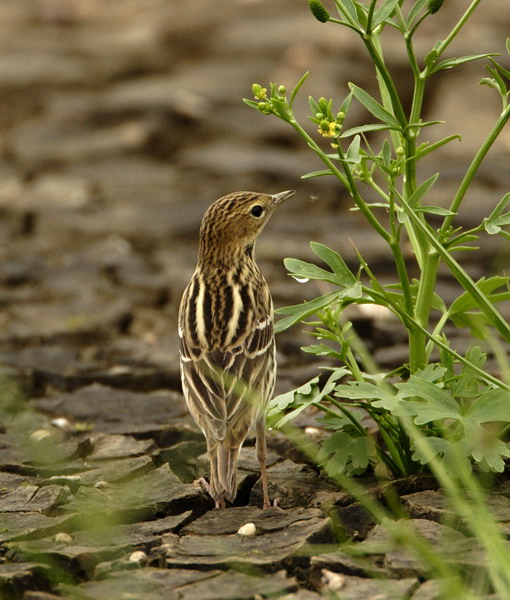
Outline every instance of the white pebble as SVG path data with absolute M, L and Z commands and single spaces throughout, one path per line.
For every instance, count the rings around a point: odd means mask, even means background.
M 237 534 L 244 536 L 254 536 L 256 533 L 256 528 L 255 524 L 250 522 L 245 524 L 238 529 Z
M 51 437 L 51 433 L 48 431 L 44 429 L 40 429 L 33 431 L 30 436 L 30 439 L 36 442 L 39 442 L 46 438 Z
M 146 564 L 147 562 L 147 558 L 148 558 L 146 553 L 142 551 L 135 551 L 130 554 L 129 558 L 129 562 L 133 562 L 139 564 Z
M 55 535 L 54 540 L 55 542 L 60 543 L 68 544 L 72 543 L 73 539 L 71 535 L 65 532 L 60 532 Z
M 103 480 L 99 480 L 101 481 L 96 482 L 94 486 L 97 489 L 102 489 L 107 488 L 111 485 L 109 483 Z
M 341 574 L 325 569 L 321 569 L 322 577 L 322 582 L 329 590 L 333 591 L 337 591 L 344 587 L 345 583 L 345 576 Z
M 59 418 L 54 418 L 51 422 L 51 424 L 55 427 L 64 431 L 70 431 L 71 429 L 71 424 L 69 420 L 67 418 L 63 417 L 57 417 Z

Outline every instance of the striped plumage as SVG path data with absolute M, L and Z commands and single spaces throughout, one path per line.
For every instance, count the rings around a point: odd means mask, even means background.
M 276 368 L 273 328 L 273 309 L 270 291 L 254 259 L 255 241 L 277 206 L 293 195 L 293 190 L 274 195 L 246 192 L 231 193 L 214 202 L 204 215 L 200 231 L 199 255 L 195 272 L 182 297 L 179 312 L 179 335 L 183 392 L 191 414 L 205 435 L 210 463 L 210 480 L 207 488 L 217 507 L 224 507 L 226 501 L 233 502 L 237 492 L 236 474 L 239 451 L 252 425 L 257 427 L 257 454 L 260 465 L 265 507 L 269 506 L 265 465 L 265 407 L 273 392 Z

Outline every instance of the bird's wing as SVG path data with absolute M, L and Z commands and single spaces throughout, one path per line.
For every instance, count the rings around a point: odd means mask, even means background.
M 180 331 L 181 370 L 184 391 L 190 411 L 199 425 L 207 430 L 217 439 L 222 440 L 231 435 L 239 441 L 243 441 L 255 418 L 262 410 L 273 390 L 275 375 L 275 357 L 272 316 L 265 313 L 261 318 L 253 322 L 236 345 L 225 350 L 216 349 L 205 350 L 193 342 L 192 338 Z

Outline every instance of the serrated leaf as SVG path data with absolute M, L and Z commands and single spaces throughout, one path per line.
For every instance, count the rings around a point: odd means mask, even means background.
M 420 379 L 430 382 L 434 383 L 440 381 L 443 377 L 447 370 L 446 368 L 437 364 L 429 364 L 423 369 L 419 370 L 416 374 Z
M 312 251 L 323 261 L 329 266 L 337 278 L 341 287 L 351 287 L 357 283 L 357 279 L 349 269 L 344 261 L 337 252 L 322 244 L 313 241 L 309 243 Z
M 278 314 L 286 314 L 290 316 L 281 319 L 276 322 L 274 328 L 276 334 L 286 329 L 323 309 L 324 307 L 329 306 L 338 301 L 342 294 L 341 291 L 333 291 L 309 301 L 297 305 L 282 307 L 274 312 Z
M 422 437 L 419 442 L 413 444 L 413 452 L 412 459 L 426 466 L 434 459 L 438 459 L 447 472 L 455 477 L 461 471 L 467 472 L 471 471 L 471 466 L 468 459 L 469 453 L 469 445 L 465 439 L 455 442 L 442 438 L 429 436 L 431 437 Z
M 366 109 L 378 119 L 395 128 L 400 129 L 399 123 L 394 115 L 387 110 L 369 94 L 361 88 L 352 83 L 348 83 L 352 92 L 359 102 L 365 106 Z
M 510 193 L 507 193 L 499 202 L 491 214 L 484 221 L 484 229 L 491 235 L 500 233 L 502 227 L 510 224 L 510 211 L 505 213 L 503 212 L 509 203 L 510 201 Z
M 280 417 L 274 424 L 274 427 L 281 428 L 287 423 L 293 420 L 307 408 L 311 405 L 319 402 L 326 396 L 332 392 L 335 386 L 336 381 L 349 373 L 348 369 L 342 368 L 338 368 L 333 371 L 321 390 L 316 382 L 317 378 L 314 379 L 310 390 L 307 394 L 303 394 L 299 389 L 284 395 L 283 400 L 280 396 L 279 405 L 287 402 L 290 394 L 293 394 L 293 399 L 291 403 L 286 405 L 286 408 L 297 405 L 294 409 Z M 269 417 L 282 410 L 280 408 L 276 411 L 269 410 L 267 414 Z M 277 397 L 269 405 L 273 405 Z
M 480 387 L 479 376 L 476 370 L 465 363 L 462 367 L 460 375 L 453 380 L 449 387 L 453 396 L 457 398 L 472 398 L 480 396 Z M 472 364 L 479 369 L 483 369 L 487 356 L 477 345 L 466 352 L 466 359 Z M 453 375 L 453 366 L 452 368 L 452 377 Z
M 314 264 L 297 259 L 291 258 L 287 258 L 283 260 L 285 266 L 291 276 L 307 279 L 314 279 L 326 281 L 339 285 L 338 280 L 334 273 L 321 268 Z
M 342 354 L 330 347 L 324 344 L 309 344 L 311 345 L 304 346 L 300 348 L 302 352 L 319 356 L 326 356 L 340 360 L 342 359 Z
M 468 421 L 465 426 L 466 440 L 470 444 L 472 457 L 480 466 L 485 471 L 503 472 L 505 465 L 503 457 L 507 458 L 510 457 L 510 447 L 504 442 L 498 439 L 494 432 L 491 431 L 474 421 Z
M 395 386 L 398 390 L 398 395 L 402 398 L 420 398 L 420 400 L 409 400 L 399 403 L 397 407 L 392 411 L 395 416 L 414 416 L 414 422 L 418 425 L 422 425 L 439 420 L 448 419 L 461 420 L 460 408 L 459 405 L 451 395 L 437 385 L 431 382 L 413 375 L 407 382 L 395 384 Z
M 301 396 L 305 398 L 311 395 L 315 388 L 316 388 L 319 381 L 319 376 L 317 376 L 312 379 L 301 386 L 295 389 L 272 398 L 268 404 L 267 415 L 270 416 L 276 413 L 284 411 L 296 401 L 296 397 Z
M 499 388 L 493 388 L 486 392 L 469 407 L 465 414 L 466 418 L 469 418 L 479 423 L 496 422 L 510 422 L 510 392 Z
M 391 411 L 397 406 L 400 400 L 394 392 L 367 382 L 350 382 L 347 384 L 342 384 L 335 387 L 335 396 L 341 399 L 362 400 L 369 401 L 375 408 L 382 408 Z
M 345 432 L 341 431 L 332 434 L 324 441 L 318 454 L 317 459 L 328 476 L 333 477 L 342 474 L 350 475 L 362 473 L 368 467 L 371 457 L 375 456 L 375 452 L 372 439 L 367 436 L 351 436 Z
M 323 415 L 315 420 L 327 430 L 336 431 L 356 430 L 357 429 L 350 418 L 344 413 L 340 412 L 333 414 L 329 412 Z M 360 424 L 362 420 L 366 415 L 360 410 L 353 410 L 348 408 L 351 417 Z

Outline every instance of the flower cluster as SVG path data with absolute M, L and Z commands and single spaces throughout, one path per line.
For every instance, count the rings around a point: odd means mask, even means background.
M 311 121 L 317 124 L 318 133 L 324 137 L 334 138 L 338 138 L 341 132 L 345 115 L 344 111 L 340 111 L 334 116 L 332 112 L 332 100 L 328 101 L 322 97 L 317 101 L 310 97 L 310 107 L 314 115 L 313 117 L 309 117 Z M 332 143 L 332 147 L 336 147 L 336 143 Z

